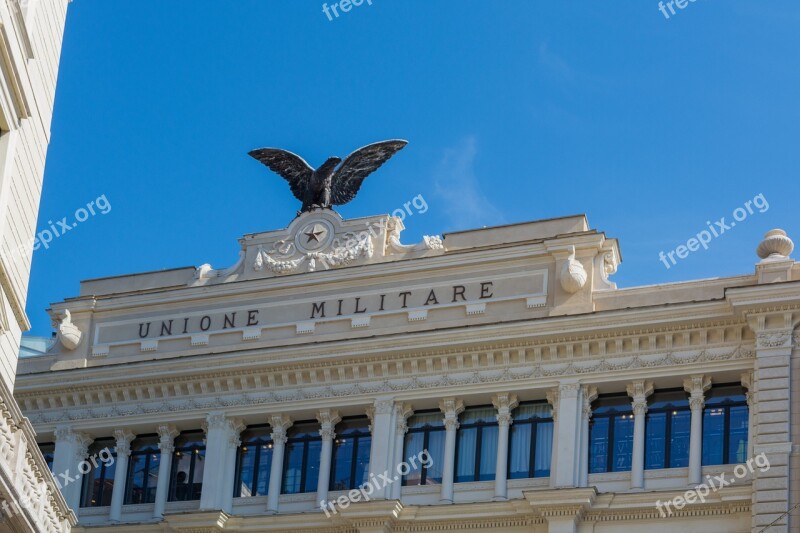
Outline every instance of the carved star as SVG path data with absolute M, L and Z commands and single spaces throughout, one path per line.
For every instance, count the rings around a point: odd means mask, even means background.
M 303 234 L 307 236 L 307 244 L 314 242 L 321 242 L 320 237 L 326 235 L 326 228 L 318 224 L 316 224 Z

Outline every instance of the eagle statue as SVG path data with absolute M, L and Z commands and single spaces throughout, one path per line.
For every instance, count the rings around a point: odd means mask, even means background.
M 404 140 L 388 140 L 367 145 L 353 152 L 342 161 L 339 157 L 330 157 L 317 169 L 312 168 L 307 162 L 297 155 L 285 150 L 272 148 L 264 148 L 251 151 L 249 155 L 258 160 L 287 181 L 294 196 L 302 202 L 302 207 L 298 214 L 316 209 L 330 209 L 332 205 L 342 205 L 351 201 L 357 194 L 364 179 L 382 165 L 408 143 Z

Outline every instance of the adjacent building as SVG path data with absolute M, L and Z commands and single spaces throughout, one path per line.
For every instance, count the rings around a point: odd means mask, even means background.
M 13 396 L 21 333 L 30 328 L 25 308 L 37 215 L 42 187 L 45 158 L 50 138 L 50 128 L 67 4 L 67 0 L 1 0 L 0 5 L 0 412 L 0 530 L 19 532 L 68 532 L 75 518 L 67 507 L 36 445 L 36 436 L 28 420 L 22 415 Z
M 740 276 L 620 289 L 611 279 L 622 259 L 617 241 L 590 227 L 583 215 L 425 237 L 418 245 L 401 243 L 402 219 L 391 215 L 345 220 L 329 209 L 300 214 L 286 229 L 242 236 L 239 260 L 229 268 L 195 267 L 84 281 L 77 296 L 52 305 L 49 312 L 58 330 L 58 342 L 46 353 L 20 362 L 15 396 L 36 429 L 40 447 L 56 475 L 68 472 L 75 481 L 62 488 L 67 502 L 78 514 L 78 531 L 171 532 L 277 531 L 365 533 L 481 530 L 507 533 L 798 532 L 798 432 L 800 265 L 791 260 L 792 242 L 781 229 L 769 232 L 759 247 L 754 271 Z

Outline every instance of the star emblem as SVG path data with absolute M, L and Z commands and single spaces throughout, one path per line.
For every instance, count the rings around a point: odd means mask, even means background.
M 327 232 L 326 228 L 320 224 L 315 224 L 303 233 L 307 238 L 306 245 L 314 242 L 320 243 L 322 237 L 323 239 Z

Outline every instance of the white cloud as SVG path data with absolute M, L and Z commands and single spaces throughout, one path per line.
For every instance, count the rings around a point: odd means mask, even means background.
M 503 214 L 487 197 L 482 191 L 474 170 L 474 160 L 477 153 L 477 144 L 474 136 L 468 136 L 452 147 L 445 149 L 442 157 L 433 174 L 434 193 L 440 201 L 438 203 L 444 211 L 452 230 L 464 230 L 477 228 L 486 225 L 494 225 L 503 223 Z

